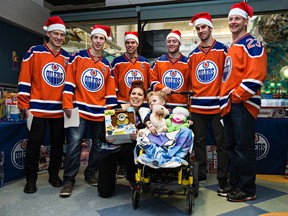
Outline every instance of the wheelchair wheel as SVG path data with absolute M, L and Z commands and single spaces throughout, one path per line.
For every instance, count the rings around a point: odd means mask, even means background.
M 188 215 L 191 215 L 192 213 L 193 208 L 194 204 L 194 196 L 193 189 L 190 189 L 187 195 L 187 199 L 188 211 Z
M 132 202 L 134 210 L 135 209 L 137 209 L 139 205 L 140 199 L 140 190 L 134 190 L 133 193 Z
M 197 162 L 192 162 L 193 170 L 193 185 L 194 193 L 194 197 L 197 197 L 199 193 L 199 184 L 198 175 L 199 163 Z

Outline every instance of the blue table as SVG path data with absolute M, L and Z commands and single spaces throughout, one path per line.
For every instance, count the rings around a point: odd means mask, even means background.
M 285 172 L 286 162 L 288 159 L 287 155 L 288 149 L 288 119 L 282 118 L 284 119 L 270 118 L 258 118 L 256 122 L 255 148 L 257 155 L 257 174 L 278 174 L 283 175 Z
M 257 174 L 276 174 L 281 175 L 285 174 L 286 162 L 288 159 L 287 153 L 288 151 L 288 119 L 282 118 L 258 118 L 256 122 L 255 148 L 257 155 Z M 207 145 L 215 145 L 215 140 L 214 140 L 212 127 L 208 127 L 208 135 L 206 141 Z
M 286 165 L 288 148 L 288 119 L 280 119 L 258 118 L 256 122 L 256 128 L 255 149 L 257 153 L 257 174 L 284 174 Z M 19 122 L 0 122 L 0 152 L 4 151 L 4 182 L 6 182 L 24 176 L 24 164 L 28 132 L 26 125 L 26 121 L 21 121 Z M 207 144 L 213 145 L 214 141 L 210 137 Z M 49 139 L 45 139 L 45 144 L 49 145 Z
M 28 134 L 28 130 L 26 126 L 26 121 L 12 122 L 5 122 L 1 121 L 0 124 L 0 152 L 3 151 L 4 153 L 4 182 L 24 176 L 24 164 L 26 149 Z

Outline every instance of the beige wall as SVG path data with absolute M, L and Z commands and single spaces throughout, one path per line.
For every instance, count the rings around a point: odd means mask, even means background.
M 19 25 L 22 26 L 27 29 L 37 33 L 43 34 L 46 32 L 43 30 L 43 26 L 45 23 L 46 19 L 50 16 L 50 12 L 48 9 L 44 8 L 30 0 L 0 0 L 0 18 Z

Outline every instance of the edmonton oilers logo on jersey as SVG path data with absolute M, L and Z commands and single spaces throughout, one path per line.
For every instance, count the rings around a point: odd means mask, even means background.
M 53 87 L 58 87 L 62 85 L 64 83 L 65 79 L 65 71 L 63 67 L 60 64 L 52 62 L 45 65 L 42 72 L 43 77 L 47 84 Z
M 196 77 L 199 82 L 205 84 L 207 84 L 211 82 L 216 78 L 218 73 L 218 69 L 216 65 L 213 61 L 208 60 L 200 62 L 196 68 Z
M 174 69 L 170 69 L 172 70 L 168 70 L 163 74 L 162 79 L 162 83 L 166 86 L 170 88 L 175 91 L 180 89 L 183 86 L 184 80 L 183 76 L 178 70 Z
M 257 160 L 261 160 L 261 159 L 265 158 L 269 151 L 270 145 L 269 146 L 269 142 L 266 138 L 266 137 L 261 134 L 257 133 L 255 135 L 255 146 L 256 156 Z
M 24 169 L 24 163 L 26 155 L 27 138 L 22 140 L 18 141 L 14 146 L 11 153 L 11 161 L 15 168 L 16 167 L 18 169 Z
M 96 92 L 100 90 L 104 84 L 104 78 L 101 72 L 98 70 L 94 68 L 87 68 L 83 73 L 81 79 L 82 84 L 85 89 L 91 92 Z
M 144 79 L 142 74 L 139 70 L 133 69 L 129 70 L 125 75 L 124 80 L 126 85 L 130 88 L 131 88 L 131 83 L 136 80 L 142 80 L 144 83 Z
M 224 82 L 227 80 L 230 75 L 232 67 L 232 61 L 230 56 L 227 56 L 225 60 L 223 75 L 222 80 Z

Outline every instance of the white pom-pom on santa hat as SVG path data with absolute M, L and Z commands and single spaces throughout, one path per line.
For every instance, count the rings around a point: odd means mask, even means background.
M 204 24 L 212 28 L 213 28 L 212 20 L 211 15 L 207 12 L 201 12 L 199 13 L 194 15 L 189 24 L 191 26 L 193 26 L 194 24 L 195 27 L 200 24 Z
M 253 15 L 253 8 L 250 6 L 245 2 L 239 2 L 241 3 L 237 3 L 232 6 L 228 15 L 228 17 L 232 16 L 233 15 L 238 15 L 246 19 L 249 18 L 251 18 Z
M 171 37 L 175 37 L 179 42 L 180 44 L 181 42 L 181 32 L 178 30 L 173 30 L 167 35 L 166 40 L 166 41 Z
M 59 30 L 65 32 L 66 34 L 66 28 L 64 23 L 62 19 L 58 16 L 51 16 L 53 17 L 49 17 L 46 21 L 44 26 L 43 27 L 44 30 L 47 31 Z
M 97 33 L 100 34 L 104 35 L 106 39 L 111 40 L 112 40 L 111 35 L 111 31 L 110 26 L 107 26 L 96 24 L 93 27 L 93 28 L 90 35 L 91 35 L 91 37 L 95 34 Z
M 126 40 L 130 39 L 134 39 L 139 45 L 138 32 L 125 32 L 124 38 L 124 42 L 126 42 Z

